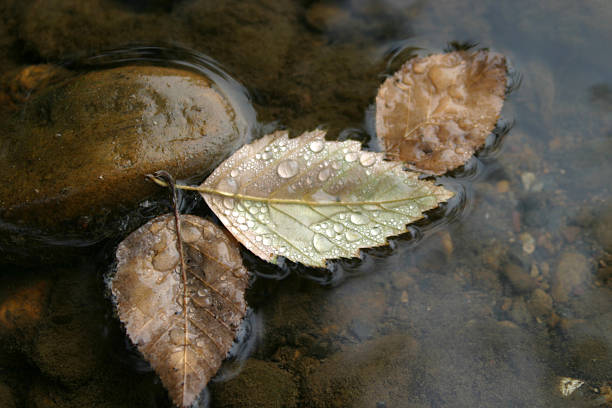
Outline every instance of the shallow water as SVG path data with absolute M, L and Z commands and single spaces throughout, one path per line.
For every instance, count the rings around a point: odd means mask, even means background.
M 361 259 L 333 261 L 327 270 L 307 268 L 287 262 L 281 268 L 264 263 L 243 250 L 246 267 L 255 275 L 247 297 L 252 310 L 240 342 L 202 399 L 201 406 L 224 407 L 272 406 L 335 407 L 590 407 L 610 405 L 612 378 L 612 210 L 610 184 L 612 173 L 612 57 L 608 51 L 612 35 L 612 6 L 606 1 L 545 1 L 541 2 L 357 0 L 325 3 L 280 1 L 248 2 L 167 1 L 143 2 L 100 0 L 85 5 L 71 0 L 20 3 L 4 0 L 0 6 L 5 23 L 0 56 L 5 72 L 34 63 L 75 61 L 86 55 L 106 55 L 103 50 L 126 50 L 131 43 L 191 49 L 192 55 L 207 55 L 249 91 L 262 131 L 285 127 L 295 134 L 321 125 L 333 139 L 356 139 L 376 151 L 372 107 L 378 85 L 410 57 L 471 45 L 506 54 L 513 70 L 513 89 L 507 97 L 498 128 L 487 147 L 464 167 L 438 180 L 459 194 L 446 206 L 434 211 L 387 247 L 365 250 Z M 0 405 L 23 407 L 171 407 L 161 383 L 127 339 L 113 312 L 104 280 L 112 266 L 112 253 L 123 231 L 59 265 L 3 265 L 0 280 Z M 585 382 L 571 395 L 563 397 L 559 388 L 563 376 Z M 200 200 L 184 209 L 198 215 L 211 215 Z M 19 325 L 4 316 L 24 309 Z M 571 286 L 555 289 L 562 276 L 570 276 Z

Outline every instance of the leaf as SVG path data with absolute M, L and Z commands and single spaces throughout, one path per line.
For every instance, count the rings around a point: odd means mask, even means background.
M 461 51 L 410 60 L 380 87 L 376 100 L 376 127 L 378 138 L 390 159 L 404 161 L 414 170 L 439 175 L 464 164 L 485 141 L 497 122 L 503 104 L 507 72 L 505 58 L 499 54 L 482 51 L 474 52 Z
M 287 132 L 276 132 L 243 147 L 218 167 L 201 186 L 192 189 L 198 189 L 210 207 L 235 237 L 247 248 L 266 261 L 276 262 L 277 256 L 281 255 L 293 261 L 313 266 L 325 266 L 327 259 L 359 256 L 359 249 L 387 244 L 386 237 L 406 232 L 406 224 L 423 217 L 423 213 L 451 197 L 452 193 L 427 181 L 417 179 L 419 174 L 403 171 L 401 163 L 383 161 L 383 153 L 360 151 L 360 143 L 356 141 L 332 142 L 324 141 L 325 131 L 317 130 L 289 140 Z
M 117 271 L 111 283 L 112 292 L 116 298 L 118 313 L 132 341 L 157 372 L 175 404 L 179 406 L 189 406 L 200 393 L 212 376 L 216 373 L 232 344 L 239 325 L 246 312 L 244 293 L 248 283 L 247 271 L 243 266 L 237 247 L 220 228 L 208 221 L 191 215 L 181 215 L 181 232 L 185 266 L 185 276 L 181 271 L 181 264 L 177 242 L 174 215 L 166 214 L 152 220 L 128 236 L 117 248 Z

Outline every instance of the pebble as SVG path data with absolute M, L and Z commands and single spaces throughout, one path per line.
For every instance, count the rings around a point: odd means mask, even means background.
M 525 172 L 521 174 L 521 179 L 523 186 L 526 191 L 529 191 L 534 183 L 536 179 L 536 177 L 534 173 L 530 172 Z
M 537 319 L 544 319 L 552 313 L 553 309 L 553 301 L 550 295 L 545 292 L 544 290 L 537 288 L 532 293 L 527 303 L 528 308 L 532 315 Z
M 590 266 L 585 256 L 576 252 L 564 252 L 561 256 L 559 263 L 556 269 L 551 293 L 554 300 L 558 302 L 567 302 L 573 290 L 586 283 L 590 273 Z
M 509 264 L 504 267 L 503 272 L 516 292 L 522 293 L 523 292 L 529 292 L 536 288 L 537 285 L 535 280 L 525 271 L 520 266 L 513 264 Z
M 521 233 L 519 237 L 522 243 L 522 248 L 524 252 L 528 254 L 532 254 L 535 250 L 535 240 L 532 235 L 526 232 L 527 233 Z
M 496 188 L 498 193 L 505 193 L 509 191 L 510 185 L 509 181 L 505 180 L 502 180 L 497 183 Z

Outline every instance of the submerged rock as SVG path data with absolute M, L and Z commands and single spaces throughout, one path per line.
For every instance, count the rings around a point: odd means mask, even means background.
M 282 407 L 291 408 L 297 406 L 298 398 L 298 389 L 290 374 L 272 363 L 254 359 L 248 359 L 240 375 L 226 382 L 212 384 L 212 398 L 216 407 L 231 408 L 247 408 L 252 407 L 263 408 Z
M 47 236 L 57 234 L 61 238 L 71 235 L 92 239 L 96 228 L 107 221 L 108 215 L 123 209 L 130 209 L 160 189 L 145 181 L 144 175 L 164 168 L 178 178 L 202 177 L 249 138 L 249 123 L 223 88 L 204 75 L 179 69 L 150 66 L 124 66 L 116 68 L 89 72 L 69 78 L 35 93 L 25 104 L 21 112 L 8 119 L 0 138 L 0 173 L 5 176 L 0 188 L 0 218 L 5 229 L 16 231 L 16 237 L 27 229 Z
M 557 268 L 551 294 L 554 300 L 558 302 L 567 302 L 573 290 L 578 288 L 587 282 L 590 272 L 590 266 L 587 259 L 582 254 L 575 252 L 565 252 L 562 255 Z
M 306 381 L 304 394 L 305 406 L 314 407 L 374 407 L 382 405 L 392 407 L 412 407 L 411 402 L 417 393 L 414 375 L 411 368 L 418 355 L 419 346 L 414 338 L 399 334 L 391 334 L 380 338 L 349 347 L 329 357 L 316 369 L 305 377 Z

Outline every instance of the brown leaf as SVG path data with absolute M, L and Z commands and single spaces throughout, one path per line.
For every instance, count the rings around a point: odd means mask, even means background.
M 503 104 L 507 71 L 505 58 L 498 53 L 461 51 L 410 60 L 380 87 L 376 101 L 376 126 L 378 137 L 389 158 L 404 161 L 414 170 L 439 175 L 464 164 L 485 141 L 497 122 Z
M 185 267 L 186 285 L 184 284 L 173 215 L 167 214 L 152 220 L 128 236 L 117 248 L 117 272 L 111 283 L 112 292 L 116 298 L 118 313 L 132 341 L 157 372 L 176 405 L 189 406 L 215 374 L 232 345 L 236 332 L 246 311 L 244 292 L 248 283 L 248 274 L 242 263 L 237 246 L 222 230 L 209 221 L 190 215 L 180 215 Z

